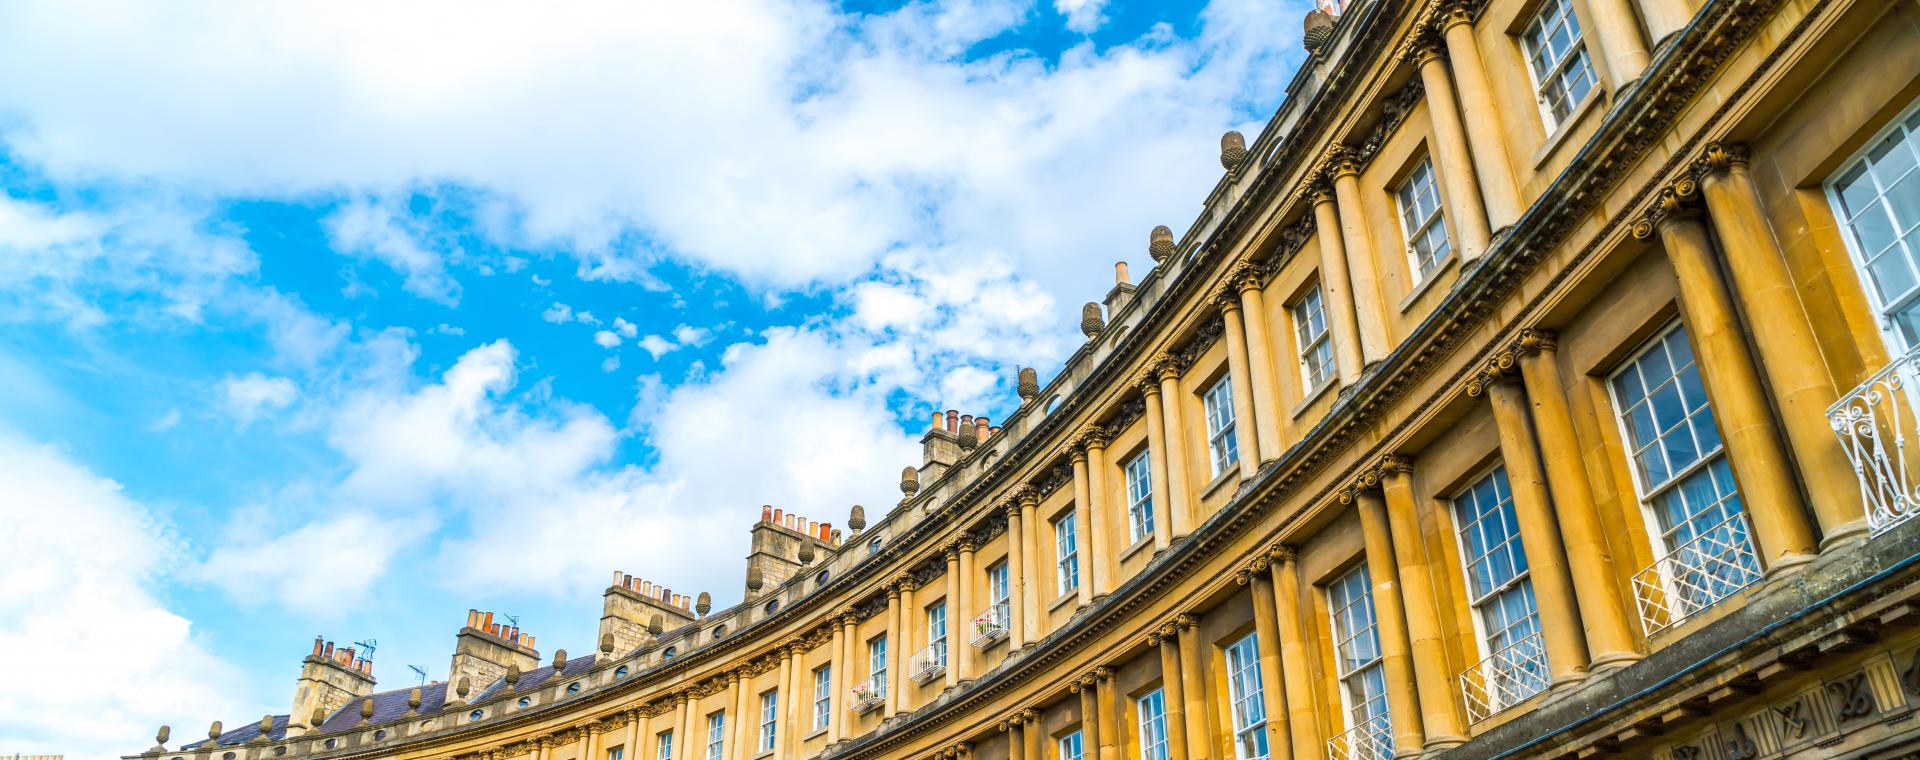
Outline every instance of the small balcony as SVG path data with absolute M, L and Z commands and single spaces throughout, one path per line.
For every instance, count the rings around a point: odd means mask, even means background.
M 1333 737 L 1327 741 L 1327 755 L 1330 760 L 1392 760 L 1394 752 L 1391 724 L 1387 716 L 1382 715 Z
M 1828 419 L 1859 480 L 1871 536 L 1878 535 L 1914 517 L 1920 508 L 1920 456 L 1908 450 L 1906 436 L 1916 428 L 1914 391 L 1920 390 L 1920 346 L 1901 356 L 1841 398 L 1828 411 Z
M 920 650 L 912 658 L 908 675 L 916 684 L 923 685 L 941 677 L 946 673 L 948 665 L 947 645 L 945 641 L 941 641 Z
M 991 606 L 985 611 L 973 619 L 971 624 L 973 633 L 972 645 L 981 648 L 989 647 L 1007 637 L 1010 624 L 1010 604 L 1005 600 Z
M 1745 514 L 1736 514 L 1710 528 L 1634 575 L 1633 584 L 1637 605 L 1645 630 L 1651 635 L 1669 627 L 1739 591 L 1763 577 L 1763 570 L 1753 547 L 1750 528 Z
M 886 694 L 885 673 L 880 673 L 856 684 L 851 688 L 852 708 L 856 714 L 864 714 L 878 708 L 886 702 Z
M 1459 676 L 1470 721 L 1478 722 L 1524 701 L 1545 690 L 1549 684 L 1548 670 L 1543 643 L 1537 633 L 1513 643 L 1479 662 Z

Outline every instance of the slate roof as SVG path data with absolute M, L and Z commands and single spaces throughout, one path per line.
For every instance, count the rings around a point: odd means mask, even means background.
M 376 725 L 394 722 L 405 717 L 409 709 L 407 703 L 411 690 L 416 687 L 409 686 L 351 700 L 324 720 L 318 732 L 323 734 L 347 731 L 361 724 L 361 703 L 370 700 L 374 703 L 374 712 L 370 723 Z M 429 716 L 439 714 L 444 708 L 447 689 L 447 684 L 443 682 L 433 682 L 420 687 L 422 695 L 418 716 Z
M 183 745 L 180 749 L 185 750 L 203 747 L 213 743 L 219 746 L 231 746 L 243 744 L 254 739 L 260 735 L 259 720 L 251 720 L 234 729 L 223 731 L 217 739 L 210 738 Z M 276 715 L 273 725 L 266 738 L 276 741 L 284 738 L 288 727 L 289 715 Z
M 550 664 L 523 673 L 512 688 L 512 693 L 518 694 L 538 689 L 547 681 L 556 677 L 556 672 Z M 558 676 L 564 678 L 585 674 L 597 660 L 594 654 L 568 659 Z M 506 692 L 509 687 L 501 677 L 481 691 L 474 701 L 484 701 Z

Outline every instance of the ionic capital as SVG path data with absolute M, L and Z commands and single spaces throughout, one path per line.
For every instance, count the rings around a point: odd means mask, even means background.
M 1692 174 L 1699 180 L 1724 173 L 1736 165 L 1745 167 L 1748 163 L 1750 156 L 1749 148 L 1743 144 L 1732 144 L 1715 141 L 1707 144 L 1702 150 L 1701 155 L 1692 162 L 1691 167 Z
M 1540 353 L 1551 353 L 1557 350 L 1557 336 L 1552 331 L 1541 328 L 1527 328 L 1522 330 L 1513 342 L 1513 351 L 1522 357 L 1534 355 Z
M 1197 617 L 1188 613 L 1181 613 L 1175 617 L 1174 624 L 1178 629 L 1183 630 L 1195 627 L 1198 623 Z
M 1269 552 L 1269 556 L 1275 561 L 1285 565 L 1294 563 L 1297 559 L 1297 549 L 1292 545 L 1283 543 L 1277 545 Z
M 1510 348 L 1503 348 L 1492 355 L 1467 381 L 1466 391 L 1469 397 L 1477 398 L 1485 394 L 1491 386 L 1499 383 L 1516 381 L 1518 377 L 1516 367 L 1517 354 Z
M 1698 182 L 1691 176 L 1684 176 L 1674 180 L 1660 190 L 1655 199 L 1633 224 L 1631 230 L 1634 237 L 1642 241 L 1650 240 L 1660 233 L 1662 225 L 1676 222 L 1696 216 L 1698 212 Z

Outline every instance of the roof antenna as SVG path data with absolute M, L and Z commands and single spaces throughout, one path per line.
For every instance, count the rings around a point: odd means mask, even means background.
M 410 664 L 406 666 L 417 675 L 417 683 L 422 686 L 426 685 L 428 673 L 425 667 Z
M 359 647 L 364 654 L 364 658 L 370 661 L 377 647 L 377 639 L 371 638 L 366 640 L 354 642 Z
M 520 625 L 517 616 L 501 613 L 501 617 L 507 621 L 512 626 L 517 628 Z

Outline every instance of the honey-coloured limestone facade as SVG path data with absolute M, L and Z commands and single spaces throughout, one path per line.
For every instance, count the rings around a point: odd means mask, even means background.
M 127 759 L 380 758 L 470 760 L 1339 760 L 1629 757 L 1680 760 L 1920 757 L 1920 461 L 1920 245 L 1920 2 L 1909 0 L 1361 0 L 1314 10 L 1303 25 L 1309 57 L 1260 137 L 1222 139 L 1222 177 L 1185 233 L 1142 220 L 1153 268 L 1136 281 L 1119 266 L 1114 289 L 1082 310 L 1083 346 L 1054 373 L 1018 370 L 1019 409 L 1003 421 L 935 412 L 895 505 L 853 509 L 841 528 L 765 508 L 755 527 L 743 601 L 729 608 L 618 572 L 606 593 L 599 640 L 543 656 L 533 638 L 476 610 L 458 632 L 449 681 L 381 691 L 366 660 L 321 640 L 303 663 L 290 711 L 138 752 Z

